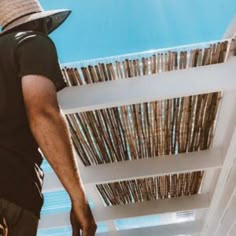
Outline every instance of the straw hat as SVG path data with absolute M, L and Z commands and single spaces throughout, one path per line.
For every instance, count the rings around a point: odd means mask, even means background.
M 59 26 L 64 22 L 71 12 L 70 10 L 65 9 L 46 11 L 44 11 L 38 0 L 0 0 L 0 25 L 2 28 L 2 32 L 5 32 L 14 28 L 17 26 L 33 21 L 40 19 L 47 18 L 51 19 L 51 23 L 48 30 L 49 33 L 56 29 Z

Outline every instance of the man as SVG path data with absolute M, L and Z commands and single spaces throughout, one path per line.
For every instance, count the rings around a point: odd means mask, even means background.
M 3 31 L 0 36 L 0 216 L 0 230 L 4 227 L 9 236 L 32 236 L 36 235 L 39 216 L 43 201 L 41 192 L 43 175 L 40 167 L 42 160 L 38 147 L 40 148 L 58 176 L 71 198 L 72 208 L 70 217 L 74 236 L 79 236 L 81 231 L 84 236 L 95 236 L 96 225 L 84 193 L 83 187 L 81 183 L 75 159 L 73 155 L 69 132 L 64 117 L 60 112 L 56 96 L 56 92 L 64 88 L 65 84 L 59 67 L 56 50 L 54 45 L 47 35 L 58 27 L 69 15 L 70 11 L 66 10 L 44 11 L 37 0 L 0 0 L 0 23 Z

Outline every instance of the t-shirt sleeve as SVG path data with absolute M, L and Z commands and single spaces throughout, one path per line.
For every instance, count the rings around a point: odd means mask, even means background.
M 55 86 L 57 91 L 59 91 L 66 87 L 66 84 L 63 78 L 61 70 L 58 62 L 58 58 L 55 46 L 50 38 L 46 36 L 39 34 L 31 34 L 23 38 L 19 41 L 18 46 L 16 50 L 18 69 L 19 76 L 22 77 L 26 75 L 41 75 L 49 79 L 53 82 Z

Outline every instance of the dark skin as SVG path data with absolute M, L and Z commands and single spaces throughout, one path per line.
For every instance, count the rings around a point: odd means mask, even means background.
M 40 75 L 27 75 L 22 78 L 22 89 L 24 101 L 31 130 L 39 146 L 43 152 L 71 198 L 72 208 L 70 213 L 70 217 L 72 228 L 72 232 L 73 236 L 94 236 L 97 227 L 85 195 L 82 183 L 81 182 L 75 158 L 73 154 L 72 145 L 70 138 L 69 132 L 64 115 L 60 111 L 57 99 L 56 90 L 52 81 Z M 48 35 L 48 24 L 50 24 L 50 20 L 39 20 L 16 27 L 13 31 L 25 31 L 27 30 L 40 32 Z

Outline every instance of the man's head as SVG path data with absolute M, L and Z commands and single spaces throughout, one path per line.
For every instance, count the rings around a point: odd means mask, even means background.
M 2 27 L 2 31 L 5 32 L 15 30 L 15 28 L 25 30 L 37 30 L 49 34 L 62 24 L 67 18 L 70 15 L 71 11 L 66 9 L 46 11 L 44 11 L 38 0 L 0 0 L 0 26 Z

